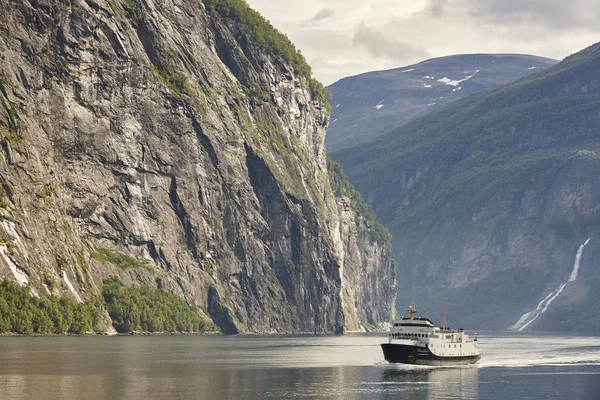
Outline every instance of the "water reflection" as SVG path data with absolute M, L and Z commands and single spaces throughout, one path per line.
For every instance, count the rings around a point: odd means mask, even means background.
M 11 361 L 0 366 L 0 389 L 3 396 L 14 400 L 39 398 L 56 399 L 129 399 L 133 400 L 175 398 L 198 399 L 279 399 L 288 398 L 342 400 L 371 398 L 376 399 L 394 399 L 401 398 L 418 400 L 448 398 L 473 399 L 477 397 L 477 369 L 435 369 L 413 370 L 384 365 L 307 368 L 263 368 L 255 365 L 245 369 L 211 365 L 208 360 L 182 360 L 176 356 L 170 359 L 163 354 L 153 355 L 152 349 L 146 347 L 143 352 L 124 351 L 100 354 L 92 349 L 80 352 L 26 351 L 14 353 Z M 9 368 L 17 373 L 7 373 Z
M 391 365 L 382 362 L 378 337 L 209 337 L 27 338 L 0 338 L 0 399 L 86 399 L 207 399 L 222 400 L 237 399 L 325 399 L 329 400 L 386 399 L 432 400 L 437 399 L 467 399 L 546 398 L 557 393 L 572 394 L 577 398 L 598 400 L 596 394 L 600 392 L 600 366 L 594 365 L 524 368 L 472 367 L 446 368 Z M 504 358 L 492 358 L 495 353 L 507 352 L 507 344 L 503 341 L 496 347 L 490 347 L 488 365 L 499 361 L 504 364 Z M 588 341 L 583 341 L 582 345 L 568 350 L 569 354 L 587 354 L 600 349 L 590 350 Z M 528 343 L 511 351 L 516 354 L 531 347 Z M 559 349 L 553 354 L 563 360 Z M 545 348 L 540 346 L 540 354 L 544 354 Z
M 445 399 L 474 399 L 478 398 L 478 369 L 474 367 L 456 368 L 434 368 L 405 366 L 400 365 L 396 366 L 390 366 L 383 371 L 382 377 L 382 381 L 388 383 L 397 383 L 415 388 L 407 393 L 405 398 L 410 399 L 426 399 L 430 400 Z

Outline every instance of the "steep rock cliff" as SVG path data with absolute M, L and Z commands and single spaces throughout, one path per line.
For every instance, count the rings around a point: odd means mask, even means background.
M 388 242 L 367 239 L 361 217 L 332 192 L 323 142 L 329 117 L 326 105 L 306 72 L 302 74 L 283 56 L 269 52 L 268 44 L 253 42 L 245 31 L 239 11 L 249 12 L 243 2 L 231 1 L 238 8 L 226 9 L 227 1 L 171 0 L 1 0 L 0 5 L 0 118 L 2 141 L 0 172 L 2 179 L 0 277 L 30 284 L 34 295 L 58 294 L 82 301 L 97 293 L 105 277 L 117 276 L 126 284 L 147 283 L 180 295 L 227 332 L 340 332 L 378 325 L 390 320 L 395 287 L 394 264 Z M 134 258 L 125 266 L 116 261 L 125 255 Z M 355 278 L 364 267 L 370 281 Z

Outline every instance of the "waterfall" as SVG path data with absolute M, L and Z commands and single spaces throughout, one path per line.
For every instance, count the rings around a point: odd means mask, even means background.
M 582 254 L 586 245 L 590 242 L 591 238 L 588 238 L 585 243 L 579 246 L 575 259 L 573 269 L 567 281 L 563 283 L 556 289 L 545 297 L 537 306 L 534 310 L 528 312 L 523 315 L 519 319 L 510 329 L 516 331 L 522 331 L 532 323 L 541 315 L 546 312 L 551 303 L 559 296 L 567 284 L 577 279 Z

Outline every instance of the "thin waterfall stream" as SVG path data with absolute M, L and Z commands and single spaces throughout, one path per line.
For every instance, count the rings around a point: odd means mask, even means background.
M 585 246 L 590 242 L 591 238 L 588 238 L 584 244 L 580 245 L 576 254 L 574 265 L 568 280 L 560 285 L 559 287 L 549 294 L 539 303 L 535 309 L 526 313 L 522 316 L 519 319 L 515 324 L 510 327 L 511 330 L 516 331 L 523 331 L 540 316 L 545 313 L 550 305 L 561 293 L 567 284 L 577 279 L 580 266 L 581 259 Z

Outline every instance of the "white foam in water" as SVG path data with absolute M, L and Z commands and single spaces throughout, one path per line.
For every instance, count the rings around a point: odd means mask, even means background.
M 545 366 L 600 365 L 600 337 L 545 335 L 536 333 L 526 337 L 521 336 L 498 338 L 482 338 L 481 343 L 482 359 L 475 365 L 479 368 L 492 367 L 512 367 Z
M 561 293 L 567 284 L 576 280 L 578 275 L 582 253 L 586 245 L 590 242 L 591 238 L 588 238 L 579 248 L 576 254 L 574 265 L 568 280 L 560 285 L 559 287 L 549 294 L 537 305 L 536 309 L 524 314 L 510 329 L 516 331 L 523 331 L 541 315 L 545 313 L 551 304 Z

